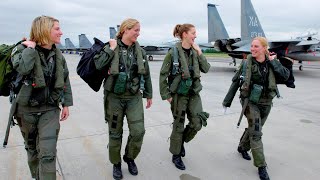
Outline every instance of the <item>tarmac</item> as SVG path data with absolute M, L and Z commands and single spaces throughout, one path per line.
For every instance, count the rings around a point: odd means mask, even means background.
M 141 152 L 135 161 L 138 167 L 139 172 L 138 176 L 132 176 L 128 171 L 126 163 L 122 162 L 123 179 L 134 180 L 259 180 L 257 168 L 253 166 L 253 161 L 244 160 L 237 151 L 238 142 L 247 124 L 245 116 L 239 128 L 235 127 L 242 109 L 237 94 L 231 107 L 224 113 L 221 103 L 229 88 L 236 67 L 228 65 L 231 59 L 215 58 L 208 58 L 212 69 L 201 77 L 203 88 L 201 95 L 204 110 L 210 114 L 207 127 L 203 127 L 194 139 L 185 145 L 186 155 L 183 159 L 187 169 L 183 171 L 177 169 L 171 161 L 172 156 L 169 150 L 169 140 L 173 120 L 168 101 L 162 101 L 159 92 L 159 73 L 164 56 L 156 56 L 154 61 L 149 62 L 151 72 L 153 88 L 153 103 L 151 109 L 145 109 L 145 124 L 146 132 Z M 275 98 L 272 110 L 263 128 L 263 137 L 264 149 L 269 175 L 272 180 L 316 180 L 320 179 L 320 93 L 320 62 L 304 63 L 304 70 L 300 72 L 296 64 L 294 70 L 296 89 L 291 89 L 279 84 L 279 88 L 282 98 Z M 70 107 L 70 117 L 65 121 L 61 122 L 61 127 L 57 149 L 57 179 L 72 180 L 112 180 L 112 165 L 108 159 L 108 129 L 104 119 L 103 104 L 103 91 L 95 92 L 76 74 L 76 69 L 80 56 L 65 54 L 69 68 L 74 100 L 74 106 Z M 14 126 L 11 131 L 7 148 L 0 147 L 0 180 L 22 180 L 31 179 L 22 136 L 18 127 Z M 7 97 L 0 97 L 0 135 L 1 145 L 4 138 L 10 105 Z M 129 131 L 125 122 L 124 127 L 122 156 Z

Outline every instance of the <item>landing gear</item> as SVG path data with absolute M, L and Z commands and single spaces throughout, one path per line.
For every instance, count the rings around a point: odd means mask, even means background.
M 231 65 L 233 64 L 235 67 L 236 65 L 236 59 L 235 58 L 231 58 L 234 60 L 228 64 Z
M 299 70 L 302 71 L 303 71 L 303 68 L 302 61 L 299 61 L 299 64 L 302 64 L 299 66 Z
M 300 71 L 303 71 L 303 65 L 300 65 L 299 68 Z
M 148 58 L 149 61 L 153 61 L 153 56 L 151 55 L 149 55 Z

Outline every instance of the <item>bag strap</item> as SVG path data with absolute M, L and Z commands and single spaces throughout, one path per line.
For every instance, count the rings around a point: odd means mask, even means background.
M 178 57 L 179 59 L 178 54 L 178 50 L 176 46 L 173 46 L 173 64 L 172 73 L 170 74 L 175 75 L 179 72 L 179 64 L 180 66 L 179 62 Z

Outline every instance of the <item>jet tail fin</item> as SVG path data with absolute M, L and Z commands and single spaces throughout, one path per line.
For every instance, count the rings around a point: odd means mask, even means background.
M 66 38 L 65 41 L 65 45 L 66 49 L 75 49 L 75 47 L 73 43 L 71 42 L 70 38 Z
M 265 37 L 264 31 L 263 30 L 256 13 L 251 2 L 251 0 L 241 0 L 241 39 L 244 40 L 250 40 L 254 38 L 255 37 Z
M 79 48 L 82 49 L 89 49 L 92 45 L 92 44 L 88 39 L 85 34 L 80 34 L 79 37 Z
M 229 36 L 224 25 L 220 16 L 218 12 L 215 4 L 210 4 L 209 2 L 207 6 L 208 10 L 208 42 L 213 42 L 219 39 L 228 39 L 229 37 Z

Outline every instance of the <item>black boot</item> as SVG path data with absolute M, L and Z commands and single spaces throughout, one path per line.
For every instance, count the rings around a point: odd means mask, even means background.
M 130 174 L 134 175 L 134 176 L 138 174 L 138 170 L 136 165 L 134 161 L 135 160 L 130 159 L 125 156 L 124 155 L 123 159 L 128 165 L 128 169 L 130 173 Z
M 261 180 L 270 180 L 270 179 L 265 166 L 263 167 L 259 167 L 258 170 L 259 176 Z
M 185 166 L 182 160 L 180 155 L 173 155 L 172 157 L 172 161 L 178 169 L 183 170 L 185 170 Z
M 184 143 L 183 141 L 181 148 L 180 155 L 181 157 L 185 157 L 185 152 Z
M 247 151 L 244 150 L 243 151 L 241 147 L 237 147 L 239 148 L 237 149 L 240 154 L 241 154 L 243 158 L 247 160 L 251 160 L 251 158 Z
M 121 163 L 117 163 L 119 164 L 114 164 L 113 167 L 113 177 L 115 180 L 119 180 L 123 178 L 121 167 Z

